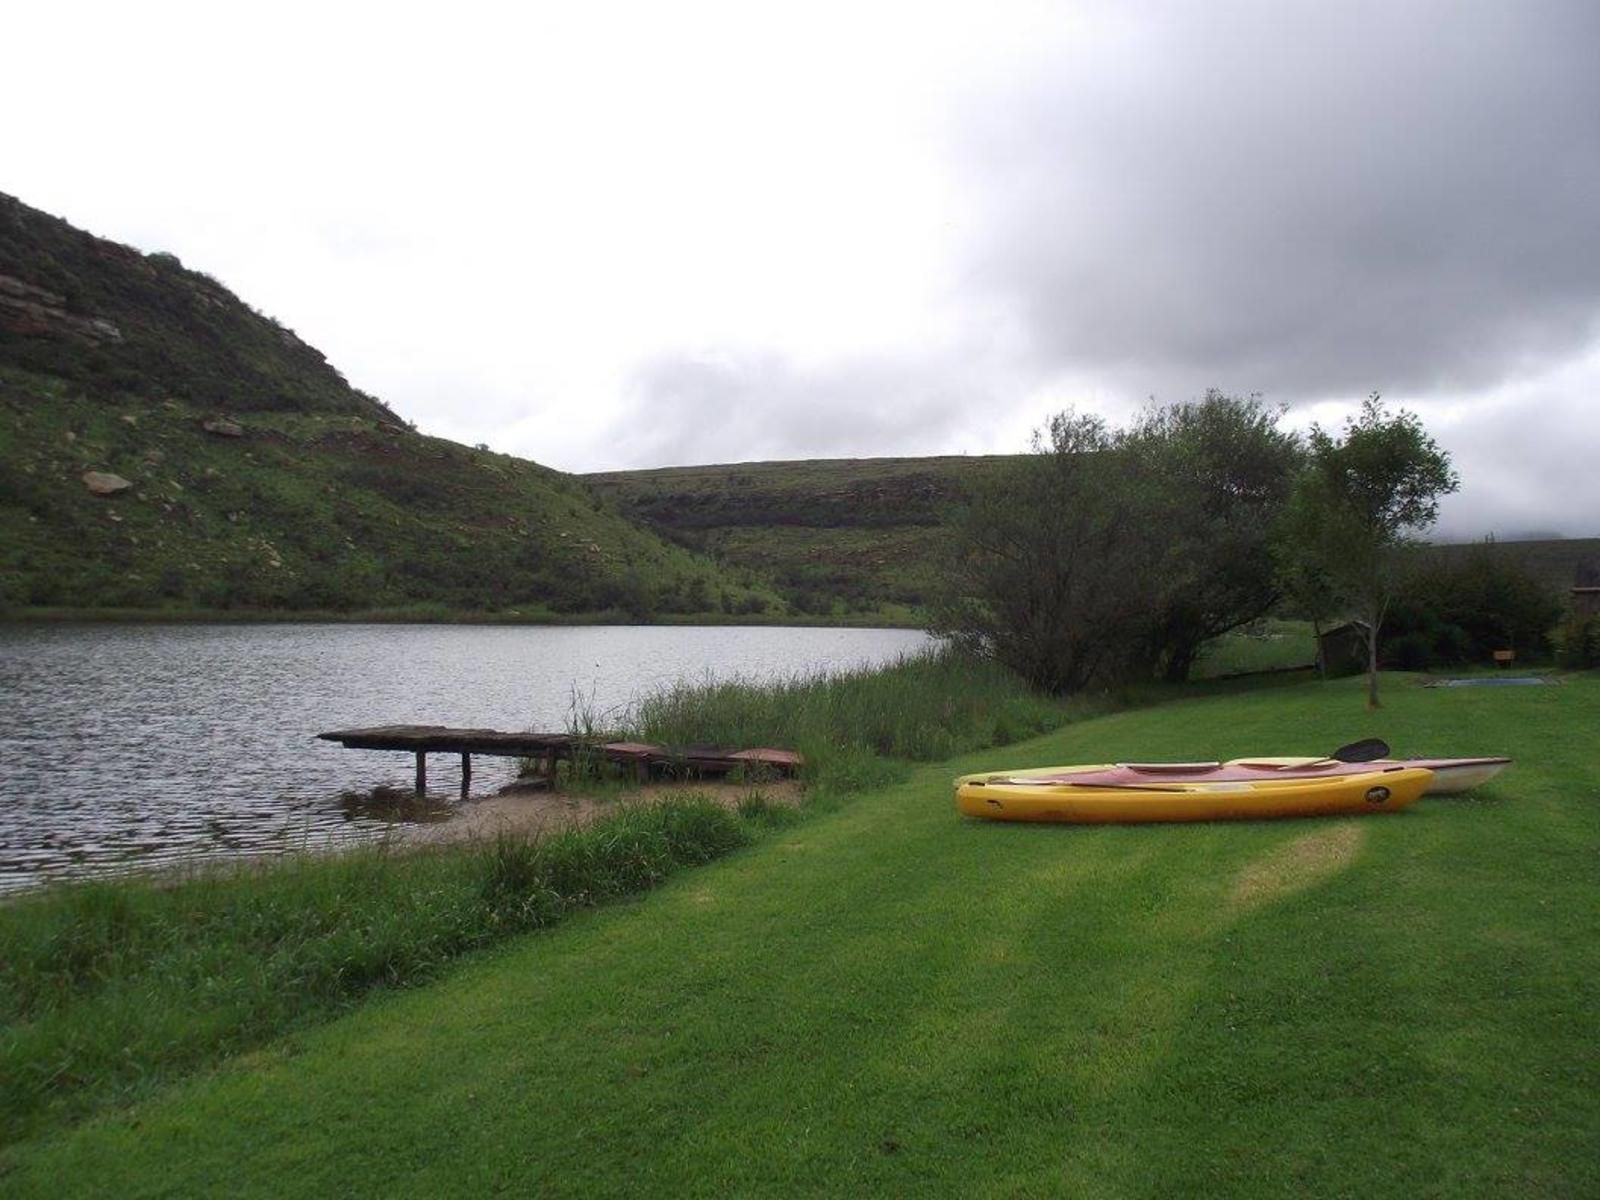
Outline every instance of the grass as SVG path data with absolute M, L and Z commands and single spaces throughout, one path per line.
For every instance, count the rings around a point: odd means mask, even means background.
M 115 1116 L 28 1140 L 0 1156 L 0 1185 L 11 1195 L 385 1195 L 574 1195 L 1590 1196 L 1600 1192 L 1600 804 L 1583 732 L 1600 720 L 1600 678 L 1535 689 L 1427 691 L 1391 675 L 1380 714 L 1364 713 L 1360 680 L 1276 687 L 1099 716 L 1011 750 L 940 763 L 660 888 L 645 903 L 586 912 L 548 934 L 506 943 L 426 988 L 386 995 L 337 1022 L 287 1038 Z M 1512 753 L 1517 765 L 1475 796 L 1427 799 L 1408 813 L 1331 821 L 1090 828 L 997 826 L 955 817 L 948 782 L 960 770 L 1128 757 L 1217 758 L 1252 752 L 1308 753 L 1377 733 L 1406 753 Z
M 1231 675 L 1315 667 L 1316 646 L 1311 623 L 1269 618 L 1250 630 L 1226 635 L 1205 647 L 1193 673 L 1196 679 L 1218 678 Z
M 465 951 L 556 922 L 569 911 L 649 888 L 683 866 L 706 861 L 746 842 L 749 835 L 741 821 L 708 800 L 690 800 L 624 811 L 605 823 L 542 840 L 509 834 L 469 845 L 406 853 L 380 848 L 184 880 L 127 880 L 62 887 L 0 907 L 0 1080 L 0 1126 L 7 1141 L 148 1092 L 168 1080 L 348 1007 L 375 988 L 411 985 L 434 976 Z M 751 809 L 759 825 L 772 824 L 770 816 Z

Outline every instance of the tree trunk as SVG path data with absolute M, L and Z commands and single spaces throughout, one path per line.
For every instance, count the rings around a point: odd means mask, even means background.
M 1312 616 L 1315 652 L 1315 662 L 1320 682 L 1326 682 L 1327 677 L 1326 662 L 1323 650 L 1321 625 L 1319 616 Z
M 1195 657 L 1195 646 L 1186 642 L 1172 651 L 1167 661 L 1164 676 L 1167 683 L 1187 683 Z
M 1375 623 L 1369 626 L 1367 634 L 1368 656 L 1368 688 L 1367 709 L 1372 710 L 1380 708 L 1378 681 L 1378 658 L 1377 654 L 1378 630 Z

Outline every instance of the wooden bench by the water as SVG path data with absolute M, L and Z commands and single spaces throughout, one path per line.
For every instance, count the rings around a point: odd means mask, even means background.
M 540 763 L 540 773 L 554 786 L 557 761 L 582 756 L 598 757 L 610 763 L 630 766 L 642 780 L 653 773 L 671 772 L 688 775 L 725 775 L 737 770 L 764 769 L 781 774 L 794 774 L 802 764 L 801 756 L 790 750 L 762 748 L 736 750 L 707 746 L 672 747 L 574 735 L 500 731 L 436 726 L 394 725 L 319 733 L 316 737 L 354 749 L 413 752 L 416 762 L 415 787 L 418 796 L 426 792 L 426 758 L 429 753 L 460 753 L 462 762 L 461 795 L 469 794 L 472 754 L 532 759 Z

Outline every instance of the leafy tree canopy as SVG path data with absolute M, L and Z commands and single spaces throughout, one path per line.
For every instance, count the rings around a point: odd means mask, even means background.
M 1377 652 L 1386 610 L 1417 561 L 1417 536 L 1435 521 L 1441 496 L 1454 492 L 1460 483 L 1446 452 L 1439 448 L 1415 414 L 1405 410 L 1390 412 L 1375 392 L 1346 424 L 1341 437 L 1315 426 L 1309 434 L 1307 466 L 1297 480 L 1279 527 L 1279 562 L 1298 586 L 1321 594 L 1313 603 L 1317 609 L 1341 608 L 1360 620 L 1368 651 L 1368 707 L 1378 707 Z
M 1206 641 L 1265 614 L 1278 597 L 1268 534 L 1293 481 L 1300 453 L 1296 437 L 1276 429 L 1281 409 L 1211 391 L 1200 401 L 1147 411 L 1130 430 L 1112 430 L 1099 417 L 1061 412 L 1035 438 L 1034 452 L 1007 471 L 974 483 L 959 526 L 948 594 L 934 608 L 933 631 L 1005 662 L 1040 686 L 1062 693 L 1159 672 L 1182 679 Z

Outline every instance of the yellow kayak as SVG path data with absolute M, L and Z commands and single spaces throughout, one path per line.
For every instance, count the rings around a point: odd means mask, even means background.
M 1424 768 L 1394 766 L 1329 778 L 1298 778 L 1240 781 L 1155 781 L 1133 784 L 1025 779 L 1020 772 L 1010 777 L 966 776 L 957 781 L 956 799 L 958 810 L 967 815 L 991 820 L 1086 823 L 1174 822 L 1340 815 L 1393 811 L 1412 805 L 1430 785 L 1433 772 Z
M 985 772 L 958 778 L 957 787 L 975 780 L 987 783 L 1095 783 L 1119 785 L 1240 782 L 1328 779 L 1403 767 L 1427 769 L 1433 773 L 1424 795 L 1454 794 L 1473 789 L 1493 779 L 1513 761 L 1506 757 L 1376 759 L 1368 761 L 1346 761 L 1329 757 L 1254 757 L 1227 761 L 1088 764 Z

